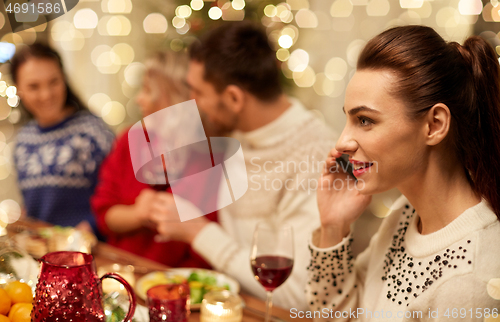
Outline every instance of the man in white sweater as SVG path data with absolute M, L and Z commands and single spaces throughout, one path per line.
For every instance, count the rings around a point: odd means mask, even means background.
M 186 241 L 216 269 L 237 279 L 245 292 L 265 299 L 264 289 L 255 279 L 250 266 L 250 248 L 256 223 L 271 219 L 281 225 L 288 224 L 293 227 L 295 252 L 293 271 L 287 281 L 273 292 L 274 304 L 286 308 L 306 308 L 307 304 L 304 292 L 307 274 L 306 267 L 309 261 L 308 236 L 320 223 L 316 203 L 316 191 L 323 161 L 335 142 L 335 135 L 323 122 L 308 111 L 296 100 L 288 98 L 283 92 L 279 80 L 279 68 L 275 53 L 270 46 L 265 31 L 253 24 L 243 22 L 226 24 L 212 31 L 190 48 L 191 61 L 187 79 L 199 109 L 204 113 L 212 130 L 238 139 L 242 146 L 248 179 L 248 189 L 245 195 L 230 205 L 219 210 L 219 224 L 211 222 L 202 217 L 184 223 L 159 225 L 159 233 L 170 238 Z

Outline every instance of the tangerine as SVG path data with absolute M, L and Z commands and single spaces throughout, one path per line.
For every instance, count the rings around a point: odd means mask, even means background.
M 32 291 L 30 287 L 26 284 L 18 281 L 16 281 L 9 283 L 5 288 L 5 290 L 10 298 L 12 302 L 12 304 L 21 303 L 32 303 L 33 299 Z
M 12 318 L 17 310 L 21 305 L 23 303 L 17 303 L 19 304 L 14 304 L 10 309 L 8 316 L 9 319 L 13 319 Z
M 8 314 L 9 310 L 12 303 L 10 302 L 12 302 L 6 291 L 4 289 L 0 288 L 0 315 L 4 315 Z M 1 318 L 0 321 L 1 322 L 2 322 Z
M 11 321 L 12 322 L 30 322 L 31 320 L 31 312 L 33 307 L 31 303 L 17 303 L 12 306 L 12 307 L 9 313 L 8 317 Z

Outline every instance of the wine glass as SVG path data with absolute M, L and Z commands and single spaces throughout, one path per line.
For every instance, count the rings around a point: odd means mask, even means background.
M 272 308 L 272 292 L 287 280 L 292 271 L 294 254 L 293 237 L 293 230 L 291 226 L 287 225 L 276 226 L 272 223 L 264 222 L 260 222 L 256 227 L 253 238 L 251 254 L 251 267 L 257 281 L 259 281 L 267 292 L 265 322 L 269 322 Z

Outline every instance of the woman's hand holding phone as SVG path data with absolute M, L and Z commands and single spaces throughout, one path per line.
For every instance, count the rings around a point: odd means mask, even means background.
M 324 248 L 334 246 L 350 233 L 350 225 L 358 219 L 371 201 L 371 195 L 365 195 L 361 194 L 357 187 L 355 178 L 347 172 L 347 163 L 342 163 L 336 160 L 343 155 L 334 148 L 329 153 L 320 180 L 320 185 L 317 194 L 318 205 L 320 214 L 321 224 L 321 235 L 318 247 Z

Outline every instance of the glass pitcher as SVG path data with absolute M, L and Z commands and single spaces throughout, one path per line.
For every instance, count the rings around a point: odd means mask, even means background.
M 136 301 L 134 293 L 131 287 L 122 277 L 114 273 L 108 273 L 98 278 L 92 255 L 79 252 L 60 251 L 47 254 L 40 259 L 41 265 L 38 283 L 36 287 L 33 309 L 31 314 L 32 322 L 53 321 L 66 321 L 81 322 L 85 321 L 100 322 L 106 321 L 102 303 L 102 278 L 113 278 L 123 284 L 128 293 L 130 305 L 124 321 L 131 321 L 135 311 Z

